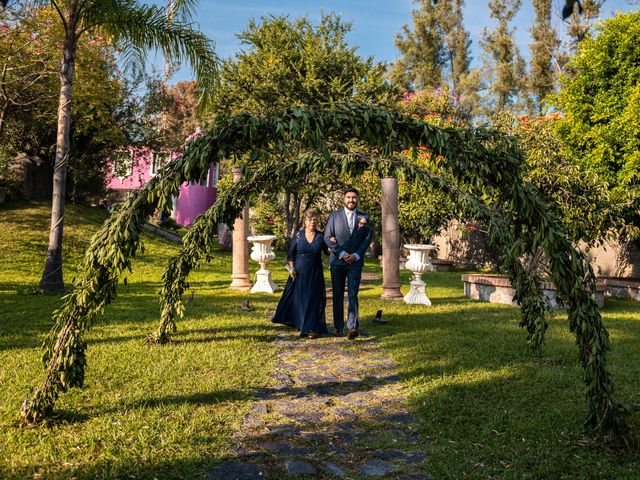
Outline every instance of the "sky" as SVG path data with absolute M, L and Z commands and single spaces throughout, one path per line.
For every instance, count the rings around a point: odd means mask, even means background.
M 223 1 L 217 0 L 201 0 L 193 18 L 201 30 L 214 41 L 217 54 L 222 58 L 232 57 L 241 47 L 235 35 L 243 30 L 248 20 L 266 15 L 288 15 L 292 18 L 306 16 L 316 23 L 322 11 L 339 13 L 344 20 L 352 22 L 352 31 L 348 37 L 349 43 L 358 47 L 359 54 L 364 57 L 372 56 L 379 61 L 391 63 L 399 56 L 394 44 L 394 39 L 405 23 L 411 25 L 411 12 L 417 5 L 411 0 L 246 0 Z M 479 43 L 484 27 L 492 27 L 496 23 L 490 18 L 486 0 L 466 0 L 464 10 L 464 21 L 472 41 L 472 67 L 478 67 L 481 61 Z M 521 53 L 525 58 L 529 57 L 528 45 L 532 42 L 529 32 L 534 16 L 531 0 L 522 0 L 522 6 L 512 25 Z M 638 11 L 638 1 L 626 0 L 607 0 L 601 12 L 602 19 L 608 17 L 619 11 Z M 559 32 L 563 31 L 560 12 L 564 0 L 554 0 L 554 21 Z M 186 65 L 176 73 L 173 82 L 194 78 L 190 70 Z M 156 65 L 162 65 L 161 59 L 156 59 Z M 163 4 L 163 0 L 155 0 L 154 3 Z

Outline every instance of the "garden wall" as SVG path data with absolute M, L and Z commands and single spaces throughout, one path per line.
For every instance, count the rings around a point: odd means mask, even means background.
M 483 232 L 481 226 L 463 224 L 457 221 L 452 221 L 431 242 L 438 247 L 434 258 L 453 261 L 457 267 L 471 269 L 486 268 L 493 269 L 498 265 L 498 254 L 488 243 L 487 234 Z M 640 241 L 620 242 L 606 241 L 602 246 L 588 249 L 584 244 L 580 245 L 581 250 L 585 252 L 591 264 L 595 274 L 600 277 L 617 277 L 640 278 Z

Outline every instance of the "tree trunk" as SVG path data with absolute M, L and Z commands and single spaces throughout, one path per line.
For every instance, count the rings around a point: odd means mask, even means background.
M 38 287 L 42 291 L 64 291 L 62 256 L 63 232 L 67 167 L 68 160 L 71 120 L 72 90 L 76 42 L 73 33 L 75 29 L 75 18 L 70 18 L 63 46 L 63 57 L 61 65 L 60 78 L 61 84 L 59 100 L 57 135 L 53 183 L 51 222 L 47 256 L 44 271 Z M 73 4 L 69 11 L 74 12 Z
M 0 133 L 2 133 L 4 124 L 4 121 L 8 107 L 8 102 L 4 102 L 0 111 Z
M 291 195 L 289 189 L 285 190 L 284 207 L 284 211 L 286 219 L 286 234 L 285 243 L 288 244 L 292 236 L 291 232 L 293 231 L 292 222 L 292 218 L 290 206 L 290 199 Z
M 299 192 L 293 192 L 293 230 L 291 234 L 291 238 L 295 234 L 300 227 L 300 209 Z

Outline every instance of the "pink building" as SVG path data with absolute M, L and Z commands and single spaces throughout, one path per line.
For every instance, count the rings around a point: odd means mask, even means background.
M 129 147 L 128 149 L 115 153 L 110 162 L 110 169 L 107 175 L 106 186 L 115 193 L 117 198 L 125 198 L 128 193 L 143 186 L 152 179 L 167 162 L 177 157 L 180 153 L 164 151 L 157 152 L 145 147 Z M 219 164 L 211 164 L 207 176 L 197 182 L 186 182 L 181 186 L 178 198 L 174 197 L 171 215 L 179 225 L 188 226 L 193 222 L 196 217 L 211 207 L 216 199 Z

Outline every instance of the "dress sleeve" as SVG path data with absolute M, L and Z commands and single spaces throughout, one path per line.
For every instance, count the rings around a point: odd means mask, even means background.
M 299 232 L 297 232 L 291 239 L 289 246 L 287 257 L 288 262 L 289 261 L 295 261 L 297 253 L 297 249 L 299 237 Z

